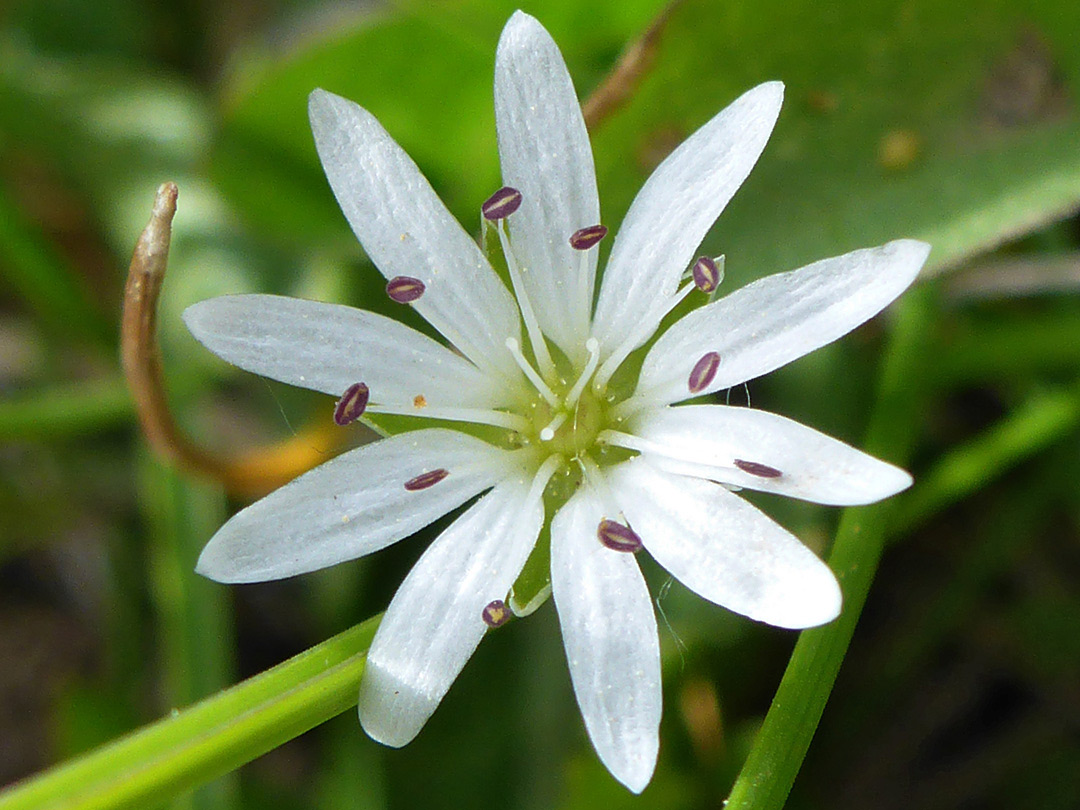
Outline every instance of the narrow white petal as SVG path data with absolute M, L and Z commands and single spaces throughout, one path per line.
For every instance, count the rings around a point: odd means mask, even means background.
M 841 337 L 881 311 L 913 282 L 929 253 L 929 244 L 905 239 L 823 260 L 790 272 L 765 277 L 683 317 L 659 338 L 644 360 L 638 390 L 658 402 L 670 403 L 733 386 L 767 373 Z M 688 388 L 688 378 L 695 364 L 708 352 L 718 352 L 721 359 L 716 375 L 706 388 L 693 395 Z
M 569 237 L 579 229 L 599 224 L 599 207 L 593 158 L 577 95 L 558 47 L 544 28 L 532 17 L 518 10 L 503 29 L 496 56 L 495 81 L 495 108 L 499 150 L 504 183 L 522 192 L 522 205 L 509 219 L 513 247 L 522 267 L 523 282 L 543 332 L 573 358 L 582 357 L 589 329 L 597 249 L 588 250 L 586 257 L 569 246 Z
M 312 571 L 369 554 L 419 530 L 498 481 L 517 465 L 513 454 L 456 431 L 433 429 L 396 435 L 344 453 L 296 479 L 236 514 L 213 536 L 199 558 L 196 571 L 219 582 L 236 583 L 272 580 Z M 440 469 L 449 470 L 447 478 L 426 489 L 408 492 L 402 485 L 422 473 Z
M 377 631 L 368 655 L 359 695 L 359 717 L 365 731 L 376 741 L 399 748 L 413 739 L 435 709 L 487 630 L 482 614 L 483 608 L 494 599 L 503 599 L 522 568 L 540 530 L 544 510 L 538 497 L 530 499 L 528 481 L 513 479 L 500 484 L 442 533 L 420 558 L 395 595 Z
M 517 369 L 505 348 L 506 337 L 519 338 L 519 317 L 513 299 L 470 236 L 450 214 L 417 167 L 370 113 L 352 102 L 322 90 L 314 90 L 309 98 L 309 114 L 318 152 L 331 187 L 349 223 L 371 260 L 388 279 L 398 276 L 418 278 L 427 290 L 412 306 L 464 354 L 481 368 L 497 368 L 516 379 Z
M 630 432 L 648 442 L 643 453 L 659 466 L 746 488 L 775 493 L 823 504 L 842 506 L 868 504 L 893 495 L 911 485 L 911 475 L 828 436 L 781 416 L 749 408 L 717 405 L 698 405 L 649 409 L 631 420 Z M 780 477 L 765 477 L 749 473 L 735 465 L 736 460 L 765 465 L 781 473 Z M 689 463 L 681 466 L 664 461 Z
M 642 791 L 651 779 L 658 753 L 662 698 L 658 633 L 650 595 L 633 554 L 606 549 L 596 537 L 601 518 L 607 517 L 597 496 L 587 487 L 582 487 L 552 519 L 552 587 L 575 693 L 590 738 L 602 762 L 617 779 L 637 794 Z
M 752 619 L 787 628 L 811 627 L 830 621 L 840 613 L 841 593 L 833 572 L 800 541 L 740 497 L 709 481 L 660 472 L 640 456 L 610 469 L 609 478 L 619 504 L 649 553 L 683 584 L 705 598 Z
M 658 307 L 676 292 L 680 277 L 692 261 L 699 244 L 759 158 L 778 117 L 783 97 L 783 84 L 769 81 L 748 91 L 694 133 L 659 165 L 639 192 L 620 227 L 602 281 L 593 333 L 610 352 L 633 326 L 649 321 L 638 342 L 644 342 L 654 331 L 664 310 Z
M 339 396 L 353 383 L 366 382 L 373 402 L 408 407 L 421 394 L 429 405 L 474 408 L 499 407 L 501 383 L 432 339 L 391 318 L 345 306 L 270 295 L 234 295 L 202 301 L 186 309 L 182 318 L 196 339 L 221 358 L 241 368 L 286 383 Z

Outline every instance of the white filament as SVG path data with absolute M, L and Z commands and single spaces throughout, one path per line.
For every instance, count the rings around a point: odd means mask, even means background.
M 565 406 L 567 409 L 571 408 L 575 405 L 593 373 L 596 369 L 599 361 L 599 342 L 594 338 L 589 338 L 586 342 L 586 348 L 589 353 L 589 358 L 584 369 L 573 387 L 567 396 L 565 402 Z
M 514 289 L 534 354 L 542 372 L 551 379 L 555 378 L 556 370 L 534 311 L 528 298 L 521 276 L 521 272 L 510 244 L 504 220 L 500 220 L 495 226 L 498 234 Z
M 556 395 L 527 360 L 522 353 L 519 342 L 514 338 L 508 337 L 504 343 L 525 375 L 545 400 L 553 407 L 558 407 L 559 401 Z
M 601 366 L 594 381 L 594 388 L 599 391 L 603 389 L 611 377 L 630 353 L 647 338 L 649 333 L 657 328 L 664 317 L 688 295 L 696 286 L 692 280 L 683 286 L 676 294 L 662 301 L 660 307 L 650 311 L 646 317 L 642 318 L 637 326 L 629 332 L 626 338 L 613 352 Z
M 420 416 L 424 418 L 438 419 L 488 425 L 521 432 L 529 431 L 530 423 L 524 416 L 497 410 L 426 406 L 422 408 L 376 404 L 370 404 L 366 408 L 367 412 L 409 416 Z

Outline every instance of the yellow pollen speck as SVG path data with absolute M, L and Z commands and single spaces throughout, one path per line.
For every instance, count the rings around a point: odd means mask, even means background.
M 422 408 L 426 407 L 427 403 L 426 399 L 423 394 L 419 394 L 414 397 L 413 402 L 414 407 L 418 408 Z

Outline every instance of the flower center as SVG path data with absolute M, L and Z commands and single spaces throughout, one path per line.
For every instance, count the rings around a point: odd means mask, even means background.
M 508 338 L 506 344 L 526 378 L 532 383 L 536 391 L 535 400 L 528 410 L 528 428 L 519 432 L 523 442 L 540 450 L 544 456 L 558 455 L 569 461 L 579 458 L 591 449 L 607 420 L 607 406 L 589 386 L 599 362 L 599 345 L 595 339 L 589 339 L 585 346 L 589 356 L 574 380 L 561 380 L 561 385 L 549 385 L 524 355 L 516 339 Z
M 605 410 L 602 403 L 590 391 L 580 395 L 573 405 L 556 410 L 538 406 L 534 423 L 536 439 L 545 450 L 562 455 L 566 459 L 577 459 L 592 448 L 598 435 L 605 425 Z

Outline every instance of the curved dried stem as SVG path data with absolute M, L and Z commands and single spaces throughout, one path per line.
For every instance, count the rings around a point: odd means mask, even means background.
M 269 447 L 252 450 L 234 457 L 221 456 L 197 445 L 182 431 L 169 409 L 156 330 L 157 305 L 165 275 L 178 190 L 174 183 L 168 181 L 159 187 L 149 222 L 139 238 L 132 257 L 125 289 L 121 329 L 121 357 L 124 373 L 133 398 L 141 428 L 154 451 L 182 469 L 217 480 L 231 493 L 254 496 L 270 491 L 324 460 L 323 449 L 337 444 L 339 438 L 330 425 L 306 428 L 292 438 Z

